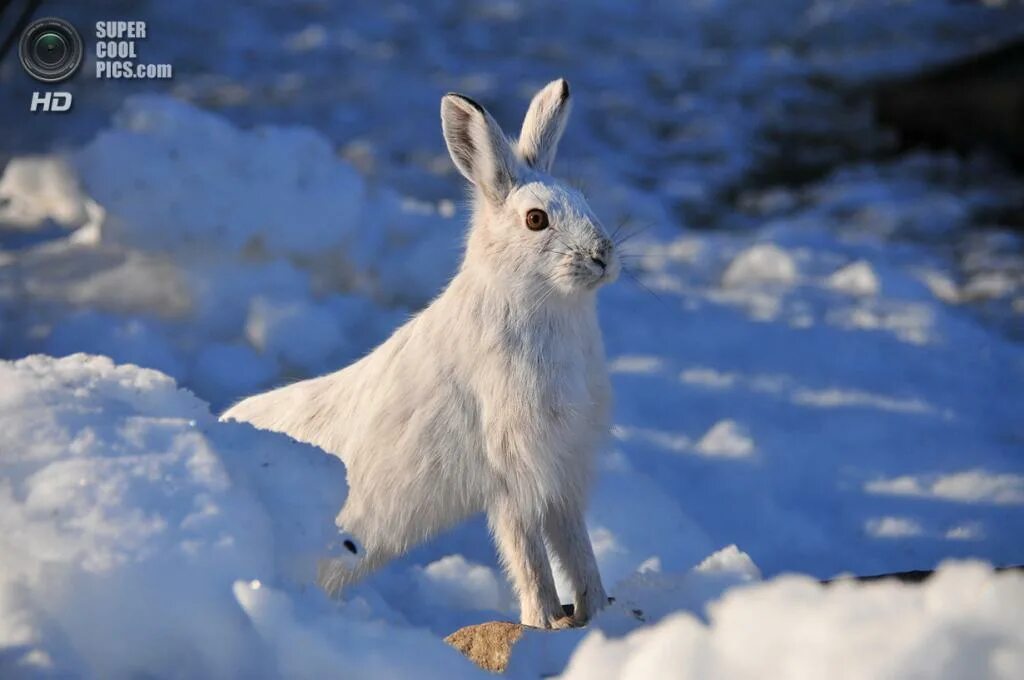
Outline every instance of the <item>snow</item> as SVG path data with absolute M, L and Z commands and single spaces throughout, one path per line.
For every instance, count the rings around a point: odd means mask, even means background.
M 0 218 L 9 227 L 33 229 L 43 220 L 51 219 L 63 228 L 82 227 L 99 209 L 82 192 L 76 175 L 63 159 L 46 156 L 26 156 L 10 160 L 0 181 Z
M 754 440 L 748 435 L 743 426 L 729 419 L 716 423 L 700 440 L 696 446 L 696 450 L 705 455 L 743 458 L 752 455 L 755 449 Z
M 252 301 L 245 325 L 245 336 L 254 349 L 272 359 L 297 365 L 312 370 L 321 365 L 342 342 L 342 337 L 338 322 L 330 310 L 309 303 L 304 300 L 272 300 L 258 296 Z M 293 341 L 295 332 L 301 332 L 305 342 L 300 344 Z
M 880 284 L 877 276 L 868 262 L 858 261 L 845 266 L 834 273 L 828 278 L 828 283 L 832 288 L 852 295 L 869 296 L 878 295 Z
M 721 572 L 737 574 L 747 579 L 758 580 L 762 577 L 760 571 L 747 554 L 742 552 L 734 545 L 730 545 L 714 553 L 701 562 L 695 569 L 700 572 L 711 573 Z
M 658 675 L 666 667 L 697 677 L 831 676 L 1012 677 L 1021 675 L 1021 581 L 983 565 L 1024 564 L 1024 462 L 1020 457 L 1024 294 L 1019 178 L 986 157 L 896 150 L 849 88 L 916 69 L 1020 33 L 1021 7 L 879 0 L 754 3 L 725 0 L 634 7 L 633 3 L 448 2 L 435 10 L 381 0 L 289 7 L 272 0 L 235 6 L 137 2 L 153 33 L 145 57 L 176 64 L 171 83 L 75 83 L 75 111 L 55 126 L 14 106 L 0 109 L 0 204 L 0 676 L 393 677 L 475 675 L 440 639 L 460 626 L 517 615 L 483 521 L 476 517 L 390 564 L 333 603 L 311 585 L 314 560 L 339 553 L 332 522 L 345 494 L 343 466 L 316 450 L 210 416 L 245 395 L 340 367 L 366 353 L 439 291 L 457 266 L 466 214 L 461 186 L 444 151 L 435 111 L 442 92 L 460 89 L 484 102 L 511 132 L 536 86 L 565 74 L 577 99 L 556 172 L 583 186 L 598 216 L 622 238 L 628 273 L 599 297 L 616 406 L 611 442 L 600 458 L 588 523 L 606 586 L 617 601 L 586 630 L 527 635 L 513 657 L 512 674 L 572 676 Z M 816 579 L 934 567 L 952 558 L 938 577 L 920 586 L 891 583 L 816 585 Z M 27 99 L 31 83 L 10 59 L 0 65 L 4 94 Z M 229 27 L 221 53 L 192 26 L 194 16 Z M 94 21 L 82 3 L 54 4 L 53 14 Z
M 1018 574 L 995 575 L 979 563 L 949 563 L 921 587 L 911 588 L 891 582 L 823 586 L 806 577 L 788 576 L 766 583 L 732 590 L 709 607 L 707 622 L 687 613 L 672 615 L 655 625 L 615 639 L 594 631 L 578 646 L 562 678 L 661 678 L 669 668 L 675 678 L 812 678 L 826 676 L 837 678 L 920 677 L 957 679 L 966 677 L 1017 678 L 1024 672 L 1024 637 L 1019 610 L 1006 604 L 1024 598 L 1024 577 Z
M 728 267 L 723 276 L 723 284 L 727 287 L 744 287 L 767 283 L 772 284 L 794 284 L 798 277 L 798 269 L 793 257 L 784 250 L 773 244 L 758 244 L 738 254 Z
M 868 533 L 874 537 L 887 538 L 893 538 L 917 536 L 923 533 L 922 527 L 914 520 L 902 517 L 884 517 L 870 519 L 866 524 L 865 528 Z
M 874 480 L 865 486 L 865 490 L 870 493 L 933 498 L 971 503 L 990 503 L 1000 505 L 1024 505 L 1024 475 L 1006 473 L 1002 474 L 992 474 L 985 471 L 974 469 L 943 475 L 903 476 L 887 479 Z
M 226 393 L 231 395 L 254 393 L 270 385 L 277 372 L 277 364 L 248 345 L 236 344 L 214 343 L 205 346 L 199 350 L 196 358 L 192 381 L 197 391 L 206 394 L 215 394 Z
M 388 252 L 388 241 L 399 241 L 406 249 L 428 240 L 447 224 L 448 238 L 454 238 L 456 226 L 453 220 L 435 220 L 429 207 L 414 212 L 388 190 L 373 192 L 350 164 L 338 161 L 328 141 L 312 130 L 292 126 L 240 131 L 218 116 L 199 111 L 173 99 L 141 96 L 128 99 L 116 118 L 116 128 L 101 132 L 73 158 L 91 193 L 107 210 L 103 240 L 151 252 L 155 251 L 206 264 L 214 251 L 219 259 L 237 257 L 245 259 L 286 258 L 312 270 L 318 285 L 358 285 L 367 277 L 381 275 L 374 263 Z M 400 281 L 376 280 L 381 294 L 422 301 L 421 292 L 405 290 Z M 443 258 L 431 257 L 438 265 L 451 264 Z M 139 169 L 131 173 L 120 172 L 126 166 Z M 227 186 L 221 178 L 233 179 Z
M 515 610 L 515 601 L 509 585 L 500 575 L 487 566 L 470 562 L 460 555 L 448 555 L 425 566 L 419 572 L 418 584 L 423 600 L 437 607 L 453 607 L 470 611 L 487 611 L 510 612 Z
M 387 641 L 398 654 L 393 658 L 363 647 L 361 638 L 377 637 L 379 624 L 352 614 L 309 587 L 322 551 L 334 533 L 333 518 L 346 493 L 343 465 L 335 459 L 287 439 L 216 421 L 204 403 L 157 371 L 113 363 L 107 358 L 78 354 L 59 360 L 38 355 L 0 365 L 0 444 L 3 479 L 0 485 L 0 599 L 4 614 L 0 634 L 3 674 L 39 673 L 120 677 L 133 674 L 166 675 L 170 669 L 191 677 L 259 676 L 270 663 L 284 677 L 317 677 L 339 662 L 361 677 L 399 675 L 411 670 L 401 655 L 415 655 L 440 676 L 465 670 L 460 659 L 423 631 L 399 630 Z

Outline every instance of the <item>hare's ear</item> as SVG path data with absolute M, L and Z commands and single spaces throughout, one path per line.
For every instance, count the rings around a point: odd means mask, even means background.
M 450 155 L 459 171 L 491 200 L 500 204 L 507 196 L 515 182 L 517 161 L 509 142 L 494 119 L 476 102 L 462 95 L 450 93 L 442 97 L 441 114 L 443 132 Z
M 550 83 L 534 96 L 526 115 L 518 142 L 518 155 L 529 166 L 545 172 L 549 172 L 553 163 L 559 142 L 565 127 L 571 108 L 569 84 L 565 79 L 559 79 Z

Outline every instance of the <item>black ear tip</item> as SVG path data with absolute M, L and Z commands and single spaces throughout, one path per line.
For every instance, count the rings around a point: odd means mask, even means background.
M 569 82 L 565 78 L 561 78 L 561 98 L 563 101 L 570 96 L 570 89 Z
M 454 98 L 460 100 L 469 105 L 479 113 L 483 113 L 483 107 L 472 99 L 459 93 L 453 92 L 447 92 L 443 99 Z

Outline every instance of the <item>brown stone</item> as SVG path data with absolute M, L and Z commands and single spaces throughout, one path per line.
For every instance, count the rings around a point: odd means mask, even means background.
M 526 627 L 521 624 L 508 622 L 488 622 L 461 628 L 445 638 L 446 642 L 458 650 L 481 668 L 496 673 L 503 673 L 508 664 L 513 646 L 521 637 Z
M 493 673 L 502 673 L 507 668 L 513 648 L 526 630 L 543 630 L 522 624 L 509 622 L 487 622 L 461 628 L 445 638 L 446 642 L 455 648 L 480 667 Z M 556 627 L 571 627 L 574 608 L 572 604 L 562 604 L 565 617 L 556 622 Z

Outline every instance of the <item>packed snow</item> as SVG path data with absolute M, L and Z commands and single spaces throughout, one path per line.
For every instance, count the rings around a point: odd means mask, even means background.
M 761 585 L 733 589 L 707 607 L 707 622 L 687 613 L 676 613 L 653 625 L 620 637 L 609 637 L 600 632 L 590 633 L 577 648 L 562 678 L 596 680 L 608 678 L 643 679 L 654 677 L 695 678 L 906 678 L 910 677 L 1019 678 L 1024 671 L 1024 637 L 1020 612 L 1007 604 L 1024 599 L 1024 577 L 1017 575 L 993 576 L 984 565 L 974 563 L 948 564 L 920 588 L 907 588 L 888 581 L 858 586 L 846 583 L 825 587 L 803 576 L 784 576 Z
M 464 90 L 514 130 L 536 85 L 565 74 L 577 99 L 556 172 L 581 185 L 609 229 L 619 229 L 628 273 L 599 297 L 616 405 L 611 440 L 602 455 L 587 522 L 605 583 L 617 600 L 586 629 L 527 634 L 515 649 L 509 675 L 588 677 L 1021 677 L 1024 673 L 1024 577 L 991 567 L 1024 563 L 1024 334 L 1024 239 L 1012 228 L 1024 185 L 995 159 L 892 149 L 890 136 L 849 93 L 873 79 L 899 75 L 1020 33 L 1024 11 L 1011 3 L 718 1 L 635 7 L 635 3 L 448 2 L 434 10 L 389 1 L 293 4 L 265 0 L 247 4 L 135 3 L 150 25 L 146 59 L 176 62 L 176 79 L 166 84 L 72 82 L 77 107 L 59 129 L 0 106 L 0 196 L 0 674 L 4 677 L 462 677 L 479 673 L 440 639 L 460 626 L 518 614 L 480 517 L 396 560 L 333 602 L 312 585 L 316 561 L 337 547 L 333 520 L 346 495 L 344 466 L 319 450 L 214 417 L 241 396 L 343 366 L 367 352 L 439 291 L 458 264 L 466 210 L 440 135 L 437 106 L 445 90 Z M 841 582 L 823 587 L 816 579 L 937 567 L 937 576 L 921 585 Z M 232 57 L 219 60 L 189 21 L 193 15 L 245 29 L 225 33 Z M 0 67 L 0 88 L 18 98 L 32 86 L 8 59 Z M 93 21 L 83 4 L 53 2 L 52 14 Z

